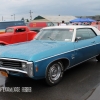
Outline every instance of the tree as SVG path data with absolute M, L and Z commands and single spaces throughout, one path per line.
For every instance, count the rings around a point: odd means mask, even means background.
M 26 22 L 29 22 L 28 18 L 27 20 L 26 18 Z
M 21 21 L 24 21 L 24 17 L 22 17 Z

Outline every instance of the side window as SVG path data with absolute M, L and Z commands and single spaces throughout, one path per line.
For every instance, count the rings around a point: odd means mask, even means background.
M 18 28 L 20 29 L 16 29 L 17 34 L 19 32 L 25 32 L 27 30 L 24 28 Z
M 90 37 L 91 38 L 96 37 L 96 33 L 91 29 L 87 29 L 88 33 L 89 31 Z
M 81 40 L 88 39 L 90 38 L 90 35 L 88 31 L 86 30 L 88 29 L 77 29 L 76 32 L 76 37 L 81 37 Z

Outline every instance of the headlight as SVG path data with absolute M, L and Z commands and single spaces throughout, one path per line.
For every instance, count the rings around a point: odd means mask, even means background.
M 22 68 L 25 72 L 26 70 L 29 77 L 33 77 L 33 62 L 22 62 Z
M 23 69 L 27 68 L 27 64 L 26 63 L 22 63 L 22 67 Z
M 28 67 L 28 75 L 31 77 L 33 77 L 33 63 L 31 62 L 29 62 L 27 63 Z

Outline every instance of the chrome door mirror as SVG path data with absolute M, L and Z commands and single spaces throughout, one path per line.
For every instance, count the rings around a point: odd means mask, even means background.
M 76 37 L 75 41 L 77 42 L 77 41 L 81 40 L 81 37 Z

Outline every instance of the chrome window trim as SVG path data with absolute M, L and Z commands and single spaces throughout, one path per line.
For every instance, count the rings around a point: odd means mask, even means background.
M 72 42 L 75 42 L 75 38 L 76 38 L 76 31 L 77 31 L 77 29 L 91 29 L 94 33 L 95 34 L 95 37 L 98 36 L 98 34 L 97 34 L 98 32 L 96 32 L 96 30 L 93 28 L 92 27 L 78 27 L 78 28 L 74 28 L 74 35 L 73 36 Z M 91 39 L 90 37 L 89 39 Z M 100 35 L 100 34 L 99 35 Z
M 75 42 L 76 34 L 76 29 L 74 28 L 73 36 L 72 41 L 73 42 Z

